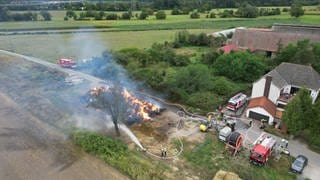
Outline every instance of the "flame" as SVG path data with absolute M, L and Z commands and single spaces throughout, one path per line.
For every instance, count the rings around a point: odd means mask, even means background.
M 151 120 L 151 118 L 149 114 L 151 112 L 157 112 L 159 111 L 159 107 L 151 103 L 146 101 L 140 100 L 131 94 L 126 90 L 122 90 L 124 91 L 122 93 L 128 103 L 132 105 L 136 111 L 135 113 L 139 115 L 144 120 Z
M 129 103 L 130 106 L 132 106 L 132 114 L 135 114 L 142 118 L 143 121 L 151 120 L 150 114 L 154 113 L 159 112 L 160 108 L 160 107 L 149 102 L 142 100 L 139 99 L 130 93 L 125 89 L 123 89 L 121 93 L 125 99 L 127 103 Z M 95 87 L 90 90 L 90 95 L 93 96 L 97 96 L 101 93 L 107 92 L 109 89 L 109 87 Z

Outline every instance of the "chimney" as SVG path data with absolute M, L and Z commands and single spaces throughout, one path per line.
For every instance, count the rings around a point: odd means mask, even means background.
M 272 76 L 268 75 L 264 78 L 266 79 L 265 83 L 263 97 L 264 95 L 267 99 L 268 98 L 270 90 L 270 88 L 272 80 Z

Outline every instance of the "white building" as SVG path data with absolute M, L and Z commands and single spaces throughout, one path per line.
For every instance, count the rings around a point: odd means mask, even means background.
M 258 120 L 265 119 L 271 124 L 277 119 L 281 119 L 284 108 L 287 104 L 294 96 L 299 89 L 303 87 L 309 90 L 311 98 L 313 103 L 315 102 L 319 94 L 320 88 L 320 75 L 310 66 L 288 63 L 282 63 L 273 70 L 265 75 L 260 79 L 253 83 L 252 93 L 250 102 L 246 112 L 247 117 Z

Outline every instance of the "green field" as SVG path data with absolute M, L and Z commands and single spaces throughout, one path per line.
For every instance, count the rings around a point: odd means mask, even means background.
M 2 22 L 0 28 L 0 32 L 25 31 L 37 31 L 46 33 L 46 30 L 53 30 L 58 31 L 62 34 L 47 34 L 20 35 L 0 36 L 0 49 L 8 50 L 45 59 L 49 61 L 54 61 L 61 57 L 66 57 L 85 58 L 83 54 L 87 53 L 87 56 L 98 55 L 103 49 L 116 50 L 133 47 L 140 48 L 147 48 L 155 42 L 172 41 L 175 33 L 179 30 L 185 29 L 193 33 L 198 33 L 203 32 L 208 33 L 223 29 L 243 26 L 244 27 L 271 27 L 273 23 L 302 24 L 320 24 L 320 15 L 305 15 L 299 18 L 291 18 L 288 13 L 282 13 L 281 15 L 260 17 L 252 19 L 240 18 L 217 18 L 211 19 L 205 18 L 206 14 L 201 14 L 201 19 L 190 19 L 189 15 L 170 15 L 170 11 L 166 11 L 167 15 L 167 20 L 156 20 L 155 16 L 151 16 L 146 20 L 138 20 L 134 19 L 130 20 L 102 20 L 98 21 L 94 20 L 78 21 L 71 20 L 67 21 L 62 20 L 66 11 L 49 11 L 53 16 L 52 21 L 20 22 Z M 82 28 L 91 28 L 104 32 L 63 34 L 67 29 L 70 31 L 76 31 Z M 304 7 L 309 12 L 317 13 L 320 12 L 316 6 Z M 97 48 L 89 48 L 86 46 L 95 44 Z M 215 12 L 220 12 L 225 9 L 216 9 Z M 88 48 L 91 52 L 86 51 Z M 123 12 L 116 12 L 120 14 Z
M 10 50 L 15 52 L 40 58 L 53 62 L 62 57 L 83 58 L 88 58 L 92 56 L 100 56 L 102 51 L 106 49 L 118 50 L 122 48 L 130 48 L 134 47 L 139 48 L 148 48 L 155 42 L 173 41 L 176 31 L 178 30 L 165 30 L 159 31 L 154 30 L 150 31 L 136 31 L 114 32 L 81 33 L 75 34 L 61 34 L 39 35 L 22 35 L 0 36 L 0 49 Z M 213 32 L 216 30 L 204 29 L 206 30 L 198 29 L 194 29 L 189 32 L 196 33 L 204 32 L 207 33 Z M 90 53 L 86 50 L 90 48 Z M 95 48 L 90 47 L 94 45 Z

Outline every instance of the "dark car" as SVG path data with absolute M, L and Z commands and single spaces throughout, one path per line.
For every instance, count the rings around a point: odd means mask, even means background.
M 298 155 L 292 164 L 290 170 L 293 172 L 301 174 L 304 168 L 308 163 L 308 159 L 304 156 L 302 155 Z

